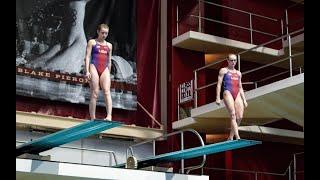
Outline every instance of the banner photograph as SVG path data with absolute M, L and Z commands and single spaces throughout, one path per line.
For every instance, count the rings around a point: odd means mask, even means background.
M 88 0 L 84 1 L 78 0 L 16 0 L 16 95 L 84 104 L 89 104 L 90 98 L 90 89 L 88 81 L 85 75 L 85 59 L 87 43 L 91 39 L 97 39 L 97 27 L 101 24 L 107 24 L 109 27 L 109 32 L 105 40 L 112 44 L 111 68 L 110 72 L 111 82 L 111 95 L 113 108 L 132 110 L 136 110 L 137 98 L 136 39 L 136 2 L 133 0 L 112 0 L 108 1 L 100 0 Z M 103 91 L 100 90 L 97 102 L 97 106 L 105 106 Z

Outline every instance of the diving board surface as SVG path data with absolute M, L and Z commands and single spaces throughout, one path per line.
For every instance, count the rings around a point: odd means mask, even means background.
M 67 143 L 81 139 L 95 134 L 105 130 L 120 126 L 122 125 L 122 123 L 114 121 L 110 121 L 95 119 L 97 120 L 91 120 L 75 126 L 70 128 L 65 129 L 49 135 L 45 136 L 33 141 L 28 142 L 17 147 L 16 148 L 16 156 L 18 156 L 25 153 L 33 154 L 37 154 L 39 153 Z
M 160 162 L 169 161 L 169 162 L 173 161 L 177 161 L 183 159 L 189 159 L 201 156 L 208 154 L 212 154 L 225 151 L 251 146 L 259 144 L 261 144 L 261 141 L 248 140 L 244 139 L 240 139 L 238 140 L 231 140 L 208 145 L 191 148 L 173 152 L 169 153 L 162 154 L 155 156 L 139 160 L 138 161 L 138 168 L 148 167 L 149 166 L 154 165 Z M 125 164 L 118 164 L 120 165 L 114 167 L 125 167 Z

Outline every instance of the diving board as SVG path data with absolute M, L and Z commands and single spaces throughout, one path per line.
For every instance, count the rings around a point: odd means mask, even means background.
M 208 154 L 212 154 L 225 151 L 251 146 L 259 144 L 261 144 L 261 141 L 248 140 L 244 139 L 241 139 L 237 140 L 231 140 L 208 145 L 191 148 L 173 152 L 162 154 L 155 156 L 139 160 L 138 161 L 138 168 L 148 167 L 149 166 L 154 165 L 160 162 L 167 162 L 176 161 L 184 159 L 189 159 L 201 156 Z M 120 164 L 116 166 L 114 167 L 125 167 L 125 164 Z
M 22 154 L 26 153 L 33 154 L 37 154 L 44 151 L 51 149 L 58 146 L 90 136 L 105 130 L 120 126 L 123 124 L 121 122 L 101 120 L 97 119 L 95 120 L 91 120 L 80 124 L 73 127 L 62 130 L 57 132 L 26 143 L 16 147 L 16 156 L 22 155 Z

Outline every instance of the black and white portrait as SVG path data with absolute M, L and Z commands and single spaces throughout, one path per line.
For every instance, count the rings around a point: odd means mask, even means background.
M 102 23 L 108 24 L 110 28 L 109 34 L 106 40 L 113 44 L 111 79 L 111 95 L 114 108 L 118 108 L 132 110 L 136 110 L 136 87 L 137 83 L 136 66 L 136 2 L 133 0 L 16 0 L 16 94 L 19 95 L 46 99 L 88 104 L 90 93 L 88 85 L 83 79 L 85 54 L 87 41 L 97 36 L 97 26 Z M 104 102 L 103 95 L 100 93 L 97 105 L 104 106 Z

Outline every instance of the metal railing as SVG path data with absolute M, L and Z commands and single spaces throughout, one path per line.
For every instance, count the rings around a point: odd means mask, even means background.
M 257 17 L 274 22 L 278 22 L 279 20 L 277 19 L 250 12 L 235 8 L 207 1 L 202 0 L 198 0 L 198 15 L 189 15 L 190 17 L 199 19 L 198 20 L 198 32 L 202 32 L 201 22 L 204 20 L 213 22 L 229 26 L 234 27 L 241 29 L 246 30 L 250 32 L 250 42 L 252 45 L 253 41 L 253 32 L 254 32 L 274 37 L 278 37 L 278 35 L 254 29 L 253 26 L 252 19 L 253 17 Z M 218 7 L 220 7 L 224 9 L 233 11 L 241 13 L 249 16 L 249 27 L 242 26 L 214 19 L 202 16 L 200 3 L 211 5 Z M 177 10 L 176 14 L 177 14 L 176 24 L 177 28 L 177 32 L 176 36 L 179 36 L 179 7 L 177 4 Z M 281 24 L 281 29 L 283 29 L 283 27 Z
M 221 168 L 203 167 L 201 171 L 203 176 L 203 171 L 206 170 L 220 171 L 233 172 L 241 173 L 250 174 L 254 175 L 255 179 L 256 180 L 258 180 L 259 175 L 264 175 L 281 176 L 286 176 L 288 175 L 289 180 L 291 180 L 291 167 L 292 161 L 291 161 L 288 167 L 285 171 L 286 172 L 281 173 L 269 172 L 257 171 L 243 170 L 231 169 Z
M 304 17 L 300 18 L 301 19 L 297 19 L 293 21 L 291 21 L 289 22 L 290 17 L 289 19 L 288 11 L 293 8 L 298 6 L 299 5 L 303 4 L 304 0 L 303 0 L 299 2 L 297 2 L 294 4 L 286 8 L 285 11 L 284 20 L 285 18 L 285 25 L 283 25 L 283 21 L 281 18 L 282 27 L 281 25 L 282 31 L 282 35 L 285 34 L 287 34 L 287 36 L 290 32 L 289 26 L 294 25 L 301 22 L 304 22 Z M 284 33 L 283 26 L 285 26 L 286 33 Z
M 133 151 L 133 147 L 139 146 L 143 144 L 145 144 L 151 142 L 153 143 L 153 154 L 155 157 L 156 153 L 155 152 L 156 140 L 162 139 L 173 135 L 180 134 L 181 142 L 181 150 L 184 150 L 184 132 L 190 132 L 195 134 L 199 139 L 202 147 L 203 146 L 205 145 L 203 140 L 199 133 L 196 131 L 192 129 L 186 129 L 184 130 L 176 131 L 159 137 L 143 141 L 139 143 L 129 146 L 126 152 L 127 157 L 128 159 L 129 151 L 132 156 L 134 155 Z M 184 174 L 184 170 L 189 170 L 185 173 L 189 174 L 188 173 L 193 170 L 202 168 L 204 165 L 206 161 L 206 155 L 203 155 L 203 160 L 201 164 L 196 166 L 184 167 L 184 159 L 181 160 L 181 173 Z
M 277 77 L 284 74 L 289 73 L 290 73 L 290 70 L 286 70 L 286 71 L 274 74 L 274 75 L 266 77 L 266 78 L 261 79 L 257 81 L 252 82 L 255 86 L 255 88 L 258 88 L 258 83 L 271 79 L 275 77 Z M 294 68 L 293 70 L 299 70 L 299 74 L 303 73 L 303 66 L 299 66 L 301 67 Z M 241 84 L 246 84 L 244 83 L 243 83 Z
M 279 176 L 283 177 L 288 176 L 288 180 L 292 180 L 292 173 L 293 175 L 293 180 L 297 180 L 296 175 L 300 173 L 304 173 L 304 170 L 300 171 L 297 171 L 297 167 L 296 158 L 297 155 L 304 154 L 304 152 L 299 152 L 301 153 L 297 153 L 293 154 L 293 160 L 291 160 L 288 166 L 284 172 L 282 173 L 269 172 L 259 171 L 242 170 L 234 169 L 221 168 L 207 167 L 202 167 L 201 170 L 201 175 L 204 175 L 204 170 L 223 171 L 230 172 L 234 172 L 241 173 L 250 174 L 254 175 L 255 179 L 256 180 L 258 180 L 259 175 L 268 175 L 275 176 L 279 177 Z M 292 168 L 292 164 L 293 166 L 293 171 Z
M 270 41 L 261 44 L 253 47 L 247 50 L 240 52 L 237 54 L 238 60 L 238 69 L 240 72 L 240 68 L 241 60 L 240 56 L 250 51 L 255 51 L 259 48 L 267 44 L 269 44 L 280 40 L 287 36 L 288 40 L 288 44 L 289 50 L 288 56 L 279 60 L 266 64 L 250 70 L 241 73 L 244 75 L 270 66 L 289 60 L 289 68 L 290 78 L 293 74 L 294 69 L 292 65 L 293 58 L 299 56 L 304 55 L 304 52 L 300 52 L 293 54 L 292 55 L 291 42 L 291 36 L 293 35 L 304 31 L 304 28 L 303 28 L 296 31 L 290 33 L 286 35 L 283 35 Z M 217 84 L 217 82 L 215 82 L 198 87 L 197 76 L 198 72 L 212 66 L 222 62 L 226 60 L 226 58 L 222 58 L 224 59 L 218 59 L 218 60 L 214 62 L 199 68 L 193 71 L 194 73 L 194 107 L 197 108 L 198 106 L 198 91 L 202 90 L 209 87 Z M 255 82 L 259 82 L 259 79 L 258 81 Z
M 298 179 L 297 178 L 297 174 L 304 173 L 304 169 L 303 171 L 297 171 L 297 155 L 300 155 L 305 153 L 303 152 L 299 152 L 301 153 L 297 153 L 293 154 L 293 155 L 294 171 L 293 169 L 294 180 Z
M 57 148 L 73 149 L 78 150 L 86 151 L 99 152 L 105 153 L 109 155 L 109 158 L 113 158 L 116 166 L 117 164 L 118 166 L 118 162 L 114 151 L 105 150 L 99 149 L 88 148 L 84 148 L 69 146 L 58 146 Z M 29 141 L 24 141 L 16 140 L 17 143 L 26 143 Z M 112 166 L 112 161 L 109 161 L 109 166 Z M 83 160 L 81 157 L 81 164 L 83 164 Z

